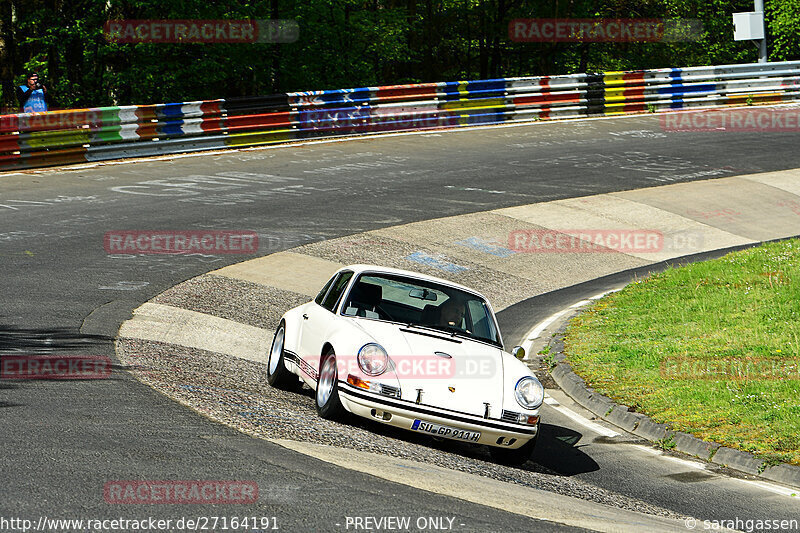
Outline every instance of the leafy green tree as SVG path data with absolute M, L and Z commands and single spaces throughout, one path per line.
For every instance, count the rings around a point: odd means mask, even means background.
M 800 0 L 766 0 L 765 5 L 768 35 L 768 52 L 770 60 L 777 61 L 788 61 L 800 59 Z
M 757 49 L 752 43 L 733 41 L 732 12 L 753 10 L 751 0 L 219 0 L 0 0 L 0 73 L 3 105 L 14 105 L 13 86 L 22 83 L 25 70 L 37 69 L 46 81 L 59 107 L 76 107 L 185 101 L 294 91 L 468 79 L 752 62 L 757 61 Z M 105 21 L 121 19 L 292 19 L 298 22 L 301 34 L 295 43 L 204 44 L 124 43 L 109 42 L 102 32 Z M 695 42 L 614 43 L 513 42 L 508 35 L 508 23 L 515 18 L 604 18 L 698 19 L 704 28 Z M 800 0 L 765 0 L 771 60 L 800 59 Z

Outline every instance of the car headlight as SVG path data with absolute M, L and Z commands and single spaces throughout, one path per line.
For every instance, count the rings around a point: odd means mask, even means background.
M 387 370 L 388 362 L 388 353 L 379 345 L 374 343 L 370 343 L 365 345 L 359 350 L 357 358 L 359 368 L 366 374 L 370 376 L 377 376 L 382 374 Z
M 536 409 L 543 403 L 544 395 L 544 389 L 540 382 L 535 377 L 527 376 L 520 379 L 515 386 L 515 396 L 519 405 L 527 409 Z

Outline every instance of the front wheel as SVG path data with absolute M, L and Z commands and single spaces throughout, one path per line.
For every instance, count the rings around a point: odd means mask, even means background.
M 516 449 L 510 449 L 491 446 L 489 450 L 492 458 L 497 463 L 510 466 L 521 466 L 527 462 L 531 457 L 538 438 L 538 432 L 537 435 L 522 446 Z
M 297 377 L 286 369 L 285 364 L 285 349 L 284 351 L 286 326 L 282 320 L 275 334 L 268 357 L 267 366 L 267 381 L 271 386 L 285 390 L 292 390 L 296 389 L 299 382 Z
M 344 413 L 344 409 L 339 398 L 338 391 L 338 373 L 335 354 L 332 348 L 325 353 L 320 367 L 319 378 L 317 385 L 315 397 L 316 410 L 321 417 L 327 419 L 333 419 L 340 418 Z

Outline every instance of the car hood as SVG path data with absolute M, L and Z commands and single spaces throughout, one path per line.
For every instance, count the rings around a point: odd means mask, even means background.
M 503 402 L 503 351 L 498 347 L 430 329 L 372 320 L 353 318 L 353 324 L 386 350 L 392 362 L 392 373 L 396 375 L 401 389 L 402 399 L 426 405 L 482 416 L 488 412 L 491 418 L 500 418 Z

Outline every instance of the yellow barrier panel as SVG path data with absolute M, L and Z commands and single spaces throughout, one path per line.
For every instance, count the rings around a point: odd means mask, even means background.
M 290 129 L 285 129 L 281 130 L 276 130 L 265 132 L 239 133 L 226 136 L 224 143 L 228 146 L 250 146 L 283 142 L 295 139 L 297 131 Z
M 89 144 L 90 140 L 90 133 L 88 129 L 77 129 L 73 130 L 63 130 L 29 133 L 30 137 L 22 142 L 32 148 L 46 148 Z
M 506 107 L 506 103 L 505 98 L 497 98 L 495 99 L 467 100 L 463 100 L 444 102 L 440 103 L 439 108 L 445 110 L 465 111 L 474 110 L 480 110 L 488 108 Z

